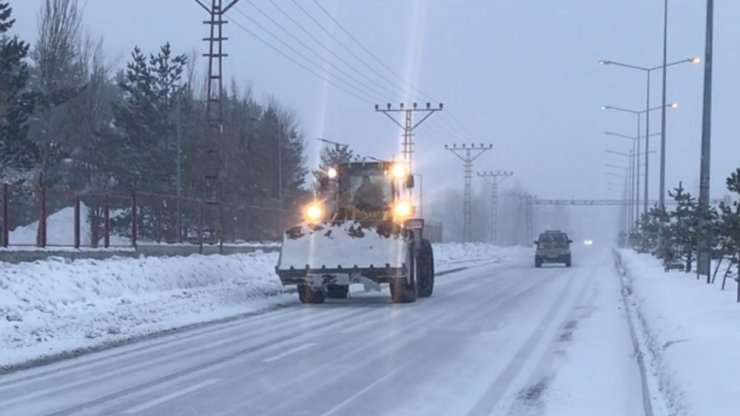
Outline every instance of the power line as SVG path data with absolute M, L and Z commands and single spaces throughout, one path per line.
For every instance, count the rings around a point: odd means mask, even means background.
M 381 89 L 391 97 L 395 94 L 387 85 L 383 85 L 346 60 L 334 51 L 333 49 L 326 45 L 292 16 L 273 0 L 269 0 L 272 5 L 284 16 L 292 22 L 297 27 L 319 45 L 325 49 L 334 57 L 342 63 L 362 76 L 377 87 Z
M 377 63 L 397 79 L 401 81 L 401 84 L 391 81 L 397 85 L 405 85 L 405 87 L 416 91 L 424 100 L 432 100 L 431 96 L 415 86 L 398 74 L 369 49 L 323 7 L 317 0 L 312 0 L 315 4 L 332 22 L 332 23 L 344 33 Z M 375 73 L 383 78 L 388 82 L 389 80 L 360 58 L 356 56 L 352 50 L 348 48 L 331 33 L 327 30 L 295 0 L 292 2 L 299 8 L 337 42 L 341 46 Z M 447 109 L 446 114 L 467 134 L 473 136 L 472 132 L 451 112 Z M 440 119 L 447 121 L 444 113 Z
M 315 66 L 321 66 L 314 61 L 302 52 L 285 41 L 247 14 L 242 11 L 238 8 L 234 8 L 236 12 L 243 16 L 255 25 L 291 51 L 310 63 Z M 382 99 L 383 97 L 360 81 L 340 70 L 338 70 L 351 80 L 367 89 L 371 92 L 361 91 L 369 97 L 376 95 Z M 318 54 L 312 49 L 299 40 L 298 41 L 302 46 L 311 51 L 322 59 L 330 66 L 332 66 L 330 62 Z M 337 76 L 336 79 L 352 87 L 353 84 Z M 296 39 L 289 31 L 288 34 Z M 281 26 L 280 28 L 285 31 Z
M 401 80 L 401 84 L 388 78 L 365 60 L 356 54 L 353 49 L 349 47 L 339 39 L 329 30 L 313 15 L 295 0 L 292 0 L 296 7 L 299 9 L 325 33 L 341 47 L 362 64 L 382 79 L 402 89 L 409 88 L 416 89 L 404 79 L 398 75 L 372 52 L 355 37 L 325 9 L 318 2 L 314 1 L 317 6 L 332 22 L 336 26 L 365 51 L 369 55 L 396 78 Z M 417 89 L 417 92 L 426 100 L 431 100 L 431 97 Z
M 231 16 L 231 21 L 238 27 L 257 40 L 274 51 L 316 77 L 332 85 L 360 101 L 364 103 L 372 104 L 373 101 L 367 97 L 363 97 L 356 92 L 346 88 L 334 82 L 332 79 L 320 74 L 273 45 L 269 42 L 247 28 Z

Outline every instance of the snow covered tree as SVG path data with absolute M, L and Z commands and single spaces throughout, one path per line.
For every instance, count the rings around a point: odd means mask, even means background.
M 728 204 L 724 203 L 720 204 L 720 213 L 718 222 L 719 226 L 717 227 L 720 233 L 720 239 L 721 249 L 724 254 L 730 255 L 731 261 L 737 269 L 740 264 L 740 203 L 737 199 L 733 202 Z M 729 176 L 726 181 L 727 189 L 735 194 L 736 198 L 740 196 L 740 168 L 739 168 Z
M 63 172 L 62 164 L 69 156 L 75 137 L 71 134 L 68 102 L 80 92 L 83 87 L 84 81 L 81 77 L 79 56 L 81 47 L 81 34 L 82 15 L 76 0 L 45 0 L 39 11 L 38 18 L 38 39 L 30 56 L 35 64 L 32 70 L 33 87 L 38 92 L 40 100 L 35 119 L 31 126 L 30 136 L 34 141 L 39 150 L 36 162 L 39 184 L 43 186 L 55 185 L 61 181 Z
M 638 250 L 642 252 L 656 253 L 659 238 L 660 226 L 661 221 L 665 221 L 667 217 L 665 210 L 655 207 L 650 209 L 648 213 L 643 213 L 640 222 L 639 233 Z
M 0 2 L 0 178 L 4 180 L 13 181 L 20 179 L 17 174 L 21 171 L 29 169 L 37 153 L 37 149 L 28 137 L 29 117 L 33 112 L 38 96 L 29 90 L 30 71 L 28 65 L 25 61 L 28 55 L 29 45 L 15 37 L 7 37 L 6 32 L 14 25 L 15 20 L 11 19 L 12 9 L 7 2 Z
M 697 247 L 698 206 L 696 200 L 690 193 L 686 192 L 681 183 L 673 192 L 669 192 L 669 196 L 673 198 L 677 205 L 676 209 L 670 213 L 670 223 L 668 228 L 670 231 L 671 241 L 674 245 L 678 259 L 684 260 L 685 264 L 684 269 L 688 274 L 691 270 Z

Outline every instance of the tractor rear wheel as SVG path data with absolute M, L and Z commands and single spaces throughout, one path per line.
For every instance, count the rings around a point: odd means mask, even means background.
M 308 304 L 319 304 L 324 303 L 325 299 L 325 294 L 323 290 L 319 289 L 315 289 L 310 285 L 298 285 L 297 289 L 301 303 Z

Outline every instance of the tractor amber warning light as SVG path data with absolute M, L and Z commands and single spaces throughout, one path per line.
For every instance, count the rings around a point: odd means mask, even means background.
M 322 220 L 324 211 L 323 207 L 321 203 L 317 201 L 314 201 L 306 205 L 304 209 L 304 218 L 306 222 L 310 223 L 314 223 L 318 222 Z
M 401 200 L 396 203 L 393 210 L 396 220 L 401 221 L 408 219 L 414 215 L 414 206 L 410 201 Z

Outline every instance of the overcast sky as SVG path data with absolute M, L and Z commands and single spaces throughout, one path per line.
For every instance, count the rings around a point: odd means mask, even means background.
M 607 154 L 604 150 L 628 151 L 631 141 L 603 136 L 606 130 L 636 135 L 636 116 L 600 109 L 601 105 L 645 109 L 645 75 L 641 72 L 596 64 L 602 58 L 644 66 L 661 65 L 662 0 L 317 0 L 394 73 L 379 65 L 323 14 L 312 0 L 297 0 L 303 8 L 375 71 L 371 71 L 340 46 L 290 0 L 273 0 L 328 48 L 316 44 L 269 0 L 241 0 L 228 17 L 269 41 L 276 48 L 302 60 L 263 31 L 247 15 L 313 60 L 304 64 L 324 77 L 318 78 L 274 51 L 234 24 L 228 25 L 226 75 L 254 88 L 258 98 L 275 97 L 296 113 L 310 145 L 309 163 L 314 166 L 319 148 L 316 136 L 350 143 L 361 153 L 387 158 L 398 152 L 401 130 L 372 108 L 375 103 L 432 99 L 445 104 L 445 111 L 434 115 L 417 131 L 415 164 L 425 176 L 425 186 L 462 187 L 462 164 L 444 149 L 444 143 L 491 143 L 495 147 L 476 162 L 476 170 L 514 170 L 517 181 L 541 198 L 620 198 L 605 185 L 619 180 L 607 175 L 606 163 L 625 164 L 627 159 Z M 103 37 L 108 55 L 122 67 L 134 45 L 151 52 L 168 40 L 178 52 L 204 51 L 206 13 L 192 0 L 86 0 L 85 25 L 88 33 Z M 715 75 L 712 151 L 712 195 L 724 196 L 724 178 L 740 164 L 740 119 L 735 98 L 738 94 L 740 1 L 716 0 Z M 681 179 L 693 193 L 698 190 L 703 65 L 684 65 L 670 68 L 668 99 L 681 105 L 668 116 L 667 184 L 670 189 Z M 670 0 L 669 61 L 704 55 L 705 1 L 696 0 Z M 43 0 L 10 0 L 17 22 L 14 31 L 30 42 L 36 38 L 36 13 Z M 341 70 L 370 85 L 374 91 L 360 100 L 325 81 L 341 83 Z M 254 5 L 323 56 L 332 66 L 315 57 L 259 12 Z M 657 196 L 659 155 L 651 155 L 651 195 Z M 660 71 L 653 76 L 652 103 L 660 104 Z M 652 132 L 660 131 L 659 112 L 651 118 Z M 659 138 L 653 138 L 652 148 L 657 150 Z M 361 74 L 341 62 L 350 62 Z

